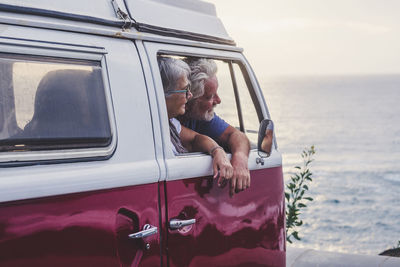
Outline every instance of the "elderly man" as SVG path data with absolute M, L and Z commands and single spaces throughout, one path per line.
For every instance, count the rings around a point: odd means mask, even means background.
M 250 147 L 249 141 L 245 134 L 228 124 L 214 113 L 214 107 L 222 102 L 217 93 L 218 81 L 216 76 L 217 66 L 213 60 L 207 59 L 199 59 L 189 63 L 191 70 L 190 78 L 192 85 L 191 90 L 194 97 L 187 103 L 185 116 L 180 117 L 181 124 L 199 133 L 209 136 L 218 142 L 221 146 L 229 148 L 232 154 L 231 164 L 232 164 L 234 171 L 233 177 L 230 181 L 231 186 L 230 190 L 230 194 L 244 190 L 250 186 L 250 174 L 248 168 L 248 158 Z

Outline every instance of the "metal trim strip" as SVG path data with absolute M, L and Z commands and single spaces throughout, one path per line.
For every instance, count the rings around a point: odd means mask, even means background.
M 43 9 L 30 7 L 15 6 L 7 4 L 0 4 L 0 11 L 24 14 L 30 15 L 34 15 L 50 17 L 60 19 L 65 19 L 75 21 L 84 22 L 88 22 L 101 25 L 110 26 L 123 27 L 126 22 L 118 20 L 115 21 L 98 18 L 91 16 L 76 14 L 67 13 L 63 12 Z
M 156 26 L 140 23 L 136 23 L 136 27 L 139 31 L 151 33 L 160 35 L 187 39 L 195 41 L 208 42 L 217 44 L 221 44 L 233 46 L 236 46 L 236 44 L 233 40 L 225 39 L 208 35 L 201 34 L 177 30 L 170 29 Z

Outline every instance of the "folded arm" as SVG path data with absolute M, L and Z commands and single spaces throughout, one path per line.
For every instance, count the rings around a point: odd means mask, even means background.
M 195 151 L 209 153 L 213 158 L 213 170 L 214 178 L 220 177 L 218 183 L 221 184 L 224 179 L 228 179 L 232 178 L 233 174 L 233 169 L 231 163 L 230 163 L 224 150 L 219 148 L 219 146 L 214 140 L 207 136 L 202 135 L 183 126 L 182 127 L 180 135 L 182 144 L 190 151 Z

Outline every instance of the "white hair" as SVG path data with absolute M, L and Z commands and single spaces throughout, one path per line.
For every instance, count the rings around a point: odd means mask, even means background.
M 214 60 L 210 59 L 200 58 L 202 59 L 195 60 L 190 62 L 189 64 L 191 71 L 190 75 L 191 87 L 191 91 L 193 95 L 193 99 L 197 98 L 203 95 L 204 93 L 204 85 L 206 80 L 216 75 L 217 71 L 217 66 Z
M 158 57 L 160 72 L 164 89 L 164 92 L 167 96 L 170 91 L 176 90 L 177 84 L 179 79 L 183 76 L 189 80 L 190 72 L 190 68 L 187 63 L 179 59 L 167 57 Z

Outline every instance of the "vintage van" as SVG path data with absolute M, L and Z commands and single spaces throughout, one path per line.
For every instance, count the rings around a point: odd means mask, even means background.
M 265 157 L 257 150 L 258 130 L 261 121 L 270 118 L 264 97 L 254 74 L 242 51 L 227 34 L 212 4 L 195 0 L 76 0 L 62 1 L 40 0 L 2 0 L 0 7 L 0 266 L 285 266 L 285 219 L 282 159 L 275 142 L 269 157 Z M 223 102 L 215 109 L 218 115 L 245 133 L 253 143 L 248 163 L 251 174 L 251 188 L 230 197 L 228 187 L 219 188 L 212 177 L 211 156 L 201 153 L 191 153 L 174 156 L 171 147 L 165 100 L 157 60 L 159 56 L 213 58 L 218 65 L 219 95 Z

